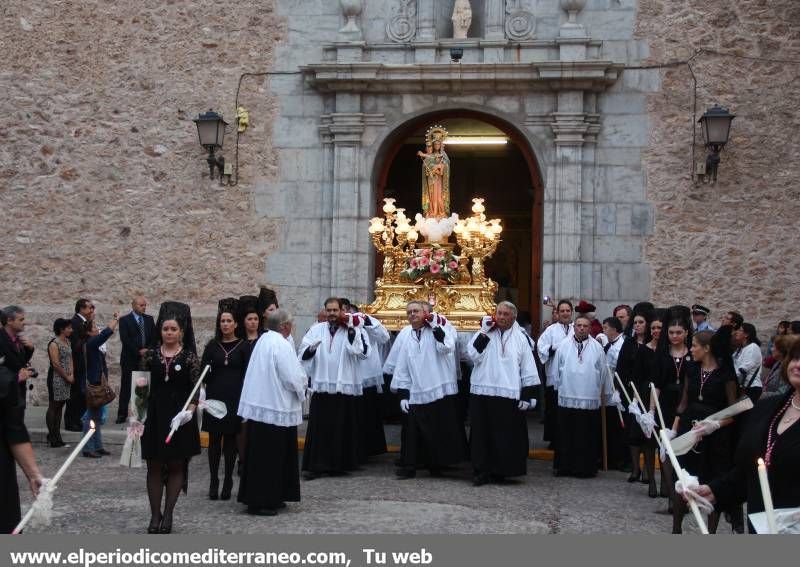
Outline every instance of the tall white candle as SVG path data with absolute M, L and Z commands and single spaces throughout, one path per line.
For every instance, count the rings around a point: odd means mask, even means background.
M 657 411 L 661 425 L 661 429 L 666 429 L 666 426 L 660 404 L 655 385 L 651 381 L 650 386 L 651 392 L 651 396 L 654 400 Z
M 60 479 L 88 442 L 95 432 L 95 425 L 93 421 L 90 421 L 90 428 L 74 449 L 68 458 L 59 469 L 49 482 L 48 486 L 51 492 L 54 490 L 57 484 Z
M 646 408 L 634 383 L 635 382 L 630 382 L 630 384 L 635 396 L 635 398 L 641 409 L 642 414 L 648 413 L 649 410 Z M 662 443 L 659 437 L 656 433 L 655 439 L 660 449 L 662 447 Z
M 186 411 L 192 400 L 197 391 L 203 382 L 205 377 L 207 373 L 210 369 L 210 365 L 206 365 L 201 374 L 197 382 L 192 390 L 183 407 L 181 411 Z M 171 429 L 164 443 L 170 443 L 172 437 L 177 430 L 175 427 L 171 427 Z
M 90 428 L 74 449 L 67 459 L 58 470 L 54 476 L 50 479 L 42 489 L 52 494 L 55 491 L 57 483 L 95 432 L 95 425 L 93 421 L 90 421 Z M 19 534 L 31 518 L 34 512 L 36 503 L 35 500 L 31 507 L 12 532 L 13 535 Z
M 688 474 L 680 465 L 674 452 L 669 438 L 666 432 L 663 428 L 660 433 L 661 439 L 665 448 L 673 468 L 679 480 L 685 485 Z M 690 494 L 688 498 L 688 504 L 703 535 L 709 535 L 708 529 L 697 504 Z
M 757 461 L 758 475 L 766 517 L 770 534 L 778 534 L 774 509 L 769 483 L 766 464 L 763 459 L 759 458 Z

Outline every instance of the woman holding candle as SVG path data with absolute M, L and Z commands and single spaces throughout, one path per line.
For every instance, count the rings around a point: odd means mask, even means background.
M 616 369 L 631 399 L 636 403 L 634 393 L 629 383 L 633 382 L 646 405 L 645 410 L 649 409 L 651 369 L 655 351 L 648 345 L 652 340 L 650 329 L 654 311 L 637 309 L 637 304 L 631 324 L 633 332 L 632 338 L 624 342 L 619 355 Z M 628 412 L 625 426 L 627 433 L 632 465 L 632 472 L 628 479 L 630 483 L 638 481 L 649 485 L 648 496 L 657 497 L 657 490 L 654 477 L 655 439 L 647 438 L 632 414 Z M 640 459 L 644 454 L 645 473 L 643 474 L 640 467 Z
M 736 400 L 737 387 L 730 350 L 732 328 L 724 325 L 717 332 L 703 331 L 696 333 L 692 339 L 691 354 L 695 364 L 688 369 L 681 400 L 677 410 L 672 429 L 674 435 L 682 434 L 694 429 L 700 438 L 695 448 L 680 458 L 681 465 L 692 475 L 698 477 L 700 483 L 706 482 L 727 472 L 731 468 L 732 446 L 732 432 L 726 427 L 732 423 L 731 418 L 720 422 L 705 420 L 708 416 L 733 404 Z M 673 505 L 673 533 L 681 533 L 683 517 L 687 511 L 684 505 Z M 719 514 L 715 512 L 708 517 L 708 528 L 710 533 L 715 533 L 719 520 Z
M 735 455 L 734 467 L 725 474 L 719 475 L 705 485 L 700 486 L 698 492 L 721 509 L 747 501 L 748 514 L 766 510 L 758 475 L 757 459 L 762 458 L 765 463 L 774 509 L 800 507 L 800 424 L 800 342 L 800 337 L 794 337 L 794 341 L 788 345 L 782 363 L 781 379 L 790 385 L 790 392 L 761 399 L 747 417 Z
M 667 427 L 671 427 L 674 422 L 678 406 L 680 402 L 689 369 L 695 364 L 689 352 L 692 331 L 691 316 L 674 316 L 678 313 L 671 310 L 664 319 L 666 331 L 662 332 L 655 358 L 653 378 L 657 396 L 663 413 L 664 421 Z M 663 460 L 661 472 L 661 486 L 660 495 L 669 497 L 669 510 L 672 511 L 674 496 L 674 472 L 668 459 Z
M 184 482 L 185 465 L 189 458 L 200 453 L 199 434 L 194 412 L 198 400 L 194 399 L 187 409 L 191 416 L 172 436 L 170 443 L 165 442 L 174 419 L 183 417 L 182 408 L 200 375 L 200 365 L 197 356 L 186 342 L 187 338 L 184 330 L 189 326 L 185 318 L 167 314 L 159 317 L 158 330 L 160 337 L 158 347 L 147 351 L 142 360 L 142 370 L 150 371 L 151 384 L 148 404 L 147 419 L 142 437 L 142 456 L 147 462 L 147 486 L 151 515 L 147 533 L 171 533 L 173 511 Z M 166 483 L 166 502 L 162 513 L 160 506 Z
M 237 451 L 237 435 L 241 428 L 241 420 L 237 412 L 245 374 L 249 360 L 250 348 L 246 341 L 236 337 L 237 324 L 232 311 L 221 311 L 217 316 L 215 336 L 206 346 L 203 353 L 201 367 L 208 365 L 211 367 L 206 379 L 206 398 L 225 402 L 227 410 L 225 417 L 219 419 L 208 413 L 203 418 L 203 430 L 209 433 L 208 455 L 210 471 L 209 499 L 230 500 L 233 483 L 233 473 Z M 224 477 L 221 495 L 219 491 L 219 465 L 224 452 Z

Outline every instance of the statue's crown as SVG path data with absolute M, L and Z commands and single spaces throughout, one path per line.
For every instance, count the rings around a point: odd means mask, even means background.
M 425 140 L 427 145 L 431 145 L 435 141 L 439 141 L 445 144 L 448 134 L 447 130 L 441 125 L 434 125 L 429 128 L 426 132 Z

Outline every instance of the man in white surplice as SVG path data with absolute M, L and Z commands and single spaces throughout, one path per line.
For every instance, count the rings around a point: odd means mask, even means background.
M 400 408 L 408 417 L 402 440 L 401 457 L 401 468 L 397 471 L 398 478 L 413 478 L 420 467 L 428 468 L 433 476 L 441 474 L 442 468 L 465 460 L 467 456 L 466 436 L 458 413 L 457 402 L 458 391 L 455 352 L 456 331 L 443 317 L 432 312 L 429 304 L 412 300 L 407 306 L 408 325 L 400 333 L 392 349 L 398 349 L 391 387 L 401 396 Z M 389 360 L 394 358 L 390 352 Z
M 470 450 L 473 469 L 473 485 L 480 486 L 491 480 L 525 475 L 529 446 L 527 422 L 524 411 L 535 408 L 536 401 L 533 397 L 540 382 L 533 354 L 533 343 L 516 321 L 517 309 L 512 302 L 504 301 L 498 304 L 494 316 L 483 317 L 480 331 L 474 335 L 468 346 L 468 351 L 474 367 L 471 377 L 469 414 L 470 418 Z
M 343 314 L 340 298 L 331 297 L 326 300 L 325 305 L 327 320 L 312 326 L 302 340 L 298 355 L 311 381 L 312 395 L 304 449 L 302 469 L 307 480 L 311 480 L 323 473 L 338 475 L 357 468 L 365 459 L 363 443 L 358 427 L 357 400 L 363 389 L 359 367 L 360 361 L 368 358 L 370 346 L 368 336 L 363 330 L 363 318 L 357 314 Z
M 550 449 L 554 448 L 557 442 L 557 402 L 555 390 L 553 386 L 556 370 L 553 360 L 558 345 L 566 338 L 573 335 L 572 321 L 573 307 L 571 302 L 567 300 L 562 300 L 556 305 L 557 321 L 551 324 L 542 332 L 537 341 L 537 348 L 540 361 L 545 367 L 546 380 L 545 399 L 545 418 L 543 440 L 550 442 Z
M 553 363 L 556 368 L 554 383 L 558 400 L 557 424 L 558 430 L 558 439 L 555 452 L 554 467 L 555 473 L 560 476 L 592 477 L 596 475 L 601 454 L 601 405 L 611 405 L 613 390 L 610 374 L 604 350 L 600 343 L 589 335 L 591 321 L 581 314 L 574 322 L 574 335 L 566 338 L 557 347 Z
M 300 485 L 297 452 L 297 426 L 302 423 L 302 403 L 305 397 L 306 381 L 305 373 L 298 361 L 293 347 L 289 340 L 293 324 L 290 314 L 282 309 L 274 309 L 267 317 L 267 331 L 263 333 L 254 346 L 247 369 L 238 408 L 238 415 L 246 419 L 244 425 L 247 431 L 243 470 L 239 486 L 238 501 L 247 505 L 248 514 L 271 516 L 285 506 L 285 501 L 300 501 Z

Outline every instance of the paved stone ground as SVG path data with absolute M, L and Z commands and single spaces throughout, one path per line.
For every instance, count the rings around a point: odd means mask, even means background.
M 233 500 L 212 502 L 207 499 L 208 473 L 206 450 L 190 464 L 189 492 L 178 501 L 173 533 L 196 534 L 261 533 L 421 533 L 583 533 L 588 534 L 669 533 L 671 525 L 664 499 L 648 499 L 645 485 L 625 483 L 626 472 L 601 472 L 597 478 L 585 480 L 552 477 L 549 461 L 530 460 L 526 478 L 502 485 L 471 486 L 468 468 L 453 470 L 447 478 L 433 479 L 423 472 L 414 480 L 395 480 L 392 453 L 381 457 L 349 476 L 301 482 L 302 503 L 292 503 L 277 517 L 257 518 L 246 515 L 243 506 Z M 129 469 L 118 466 L 123 426 L 111 426 L 104 433 L 105 442 L 112 455 L 99 460 L 78 458 L 62 480 L 55 498 L 53 523 L 47 528 L 28 529 L 28 533 L 144 533 L 149 518 L 144 469 Z M 40 466 L 45 476 L 52 475 L 69 453 L 69 448 L 52 449 L 44 445 L 39 408 L 31 408 L 28 418 Z M 18 474 L 23 496 L 23 512 L 31 503 L 24 476 Z M 694 523 L 688 516 L 684 523 L 686 532 L 695 533 Z M 532 439 L 542 439 L 537 424 L 532 425 Z M 396 436 L 396 428 L 386 427 L 390 440 Z

